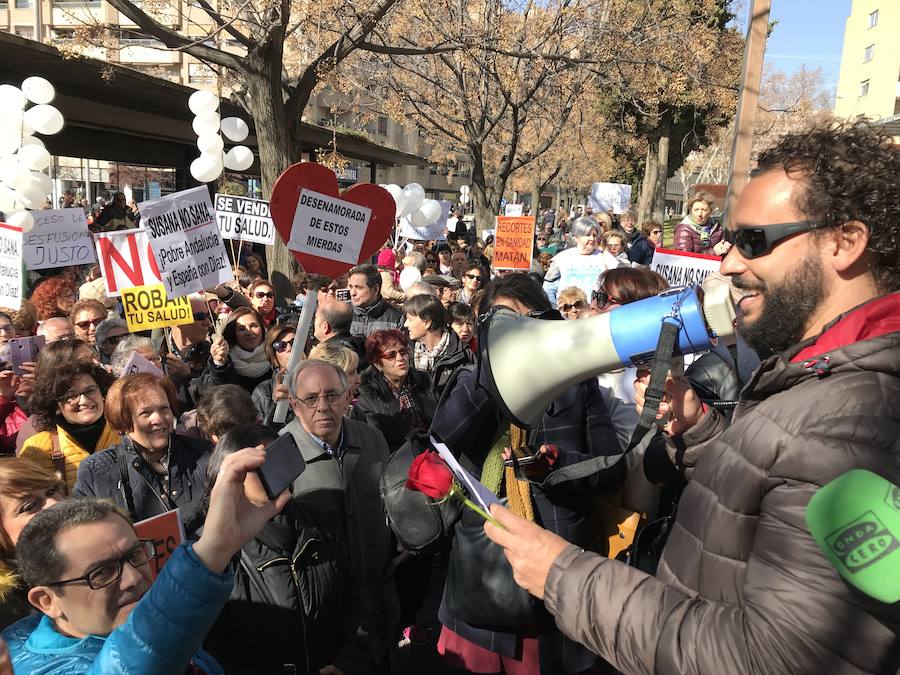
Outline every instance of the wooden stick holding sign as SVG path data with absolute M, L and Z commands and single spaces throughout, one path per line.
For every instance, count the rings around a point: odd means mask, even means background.
M 298 366 L 305 356 L 304 349 L 313 319 L 315 315 L 318 302 L 318 291 L 313 291 L 308 293 L 300 315 L 289 362 L 285 371 L 283 382 L 287 383 L 290 391 L 292 379 Z M 277 402 L 272 421 L 281 425 L 285 422 L 289 403 L 289 399 L 282 399 Z

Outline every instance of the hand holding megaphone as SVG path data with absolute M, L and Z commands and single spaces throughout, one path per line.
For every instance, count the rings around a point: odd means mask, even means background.
M 667 420 L 662 427 L 663 431 L 669 435 L 676 436 L 683 434 L 698 423 L 704 414 L 702 402 L 684 376 L 673 377 L 670 372 L 665 384 L 665 393 L 662 401 L 659 406 L 656 417 L 658 421 Z M 649 370 L 639 370 L 635 385 L 635 401 L 638 415 L 642 414 L 646 392 L 649 385 L 650 375 Z

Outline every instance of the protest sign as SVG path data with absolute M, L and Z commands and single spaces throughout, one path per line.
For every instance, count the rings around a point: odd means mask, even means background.
M 361 248 L 372 212 L 370 208 L 332 196 L 304 188 L 302 188 L 293 220 L 288 245 L 290 250 L 333 260 L 352 265 L 357 264 Z
M 89 231 L 85 214 L 82 208 L 69 208 L 57 210 L 33 211 L 34 223 L 32 229 L 23 235 L 23 250 L 26 267 L 31 270 L 37 270 L 65 266 L 90 264 L 96 262 L 93 240 Z
M 162 283 L 161 278 L 146 230 L 144 228 L 95 234 L 96 250 L 107 297 L 118 297 L 122 288 Z
M 185 540 L 184 531 L 179 509 L 175 509 L 133 524 L 135 533 L 139 539 L 154 541 L 155 553 L 154 559 L 150 561 L 151 578 L 156 579 L 159 573 L 177 547 Z
M 216 219 L 220 233 L 223 239 L 234 239 L 272 245 L 275 237 L 275 227 L 270 214 L 269 203 L 264 200 L 221 194 L 215 194 L 215 207 Z
M 519 217 L 499 216 L 496 219 L 496 230 L 492 266 L 497 269 L 506 269 L 529 270 L 531 266 L 534 242 L 534 219 L 530 216 Z
M 22 295 L 22 270 L 21 261 L 23 237 L 21 227 L 0 222 L 0 306 L 13 310 L 17 310 L 21 307 Z
M 165 374 L 155 364 L 134 350 L 123 369 L 121 376 L 137 373 L 149 373 L 161 378 Z
M 701 284 L 711 272 L 717 272 L 721 264 L 721 257 L 660 248 L 656 248 L 649 268 L 663 276 L 672 287 Z
M 504 208 L 504 215 L 508 217 L 520 217 L 523 213 L 524 205 L 520 203 L 507 203 Z
M 441 215 L 434 221 L 423 226 L 417 226 L 413 225 L 411 220 L 412 214 L 401 217 L 398 230 L 399 237 L 403 238 L 423 241 L 434 240 L 442 240 L 446 239 L 445 232 L 449 226 L 450 201 L 441 200 Z M 454 227 L 456 219 L 454 219 Z
M 186 295 L 230 281 L 233 277 L 226 251 L 214 217 L 214 213 L 207 188 L 200 186 L 153 200 L 142 202 L 139 206 L 143 225 L 147 231 L 150 242 L 167 295 L 171 298 Z
M 152 285 L 122 289 L 121 296 L 124 312 L 129 331 L 134 332 L 188 324 L 193 322 L 193 316 L 189 298 L 185 296 L 168 298 L 163 284 Z
M 592 184 L 591 192 L 589 198 L 589 206 L 596 212 L 600 212 L 607 213 L 610 209 L 616 214 L 620 214 L 627 209 L 630 203 L 631 193 L 631 185 L 608 183 L 603 183 L 597 182 Z

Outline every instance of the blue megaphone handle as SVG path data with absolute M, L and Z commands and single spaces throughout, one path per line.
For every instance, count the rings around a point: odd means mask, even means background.
M 610 331 L 614 347 L 621 362 L 626 366 L 638 365 L 652 360 L 659 338 L 662 321 L 675 322 L 679 327 L 676 353 L 681 354 L 709 350 L 714 344 L 704 317 L 702 304 L 695 285 L 669 290 L 659 295 L 618 307 L 610 315 Z

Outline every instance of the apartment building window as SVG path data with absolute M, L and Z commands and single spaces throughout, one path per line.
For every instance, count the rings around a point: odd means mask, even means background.
M 387 117 L 383 116 L 379 116 L 377 120 L 377 133 L 380 135 L 386 136 L 388 132 L 388 122 Z
M 872 60 L 874 56 L 874 43 L 865 48 L 864 58 L 864 62 L 868 62 Z
M 868 28 L 872 28 L 876 26 L 878 22 L 879 15 L 879 11 L 877 9 L 872 12 L 869 15 Z
M 32 0 L 15 0 L 14 5 L 15 9 L 23 9 L 32 7 Z
M 0 0 L 0 10 L 4 10 L 8 9 L 8 4 L 7 0 Z
M 71 41 L 75 39 L 75 31 L 71 28 L 51 28 L 51 38 L 55 41 Z
M 211 68 L 203 64 L 190 63 L 188 66 L 188 73 L 189 83 L 211 83 L 215 81 L 215 73 Z
M 34 30 L 32 26 L 16 26 L 14 29 L 14 34 L 20 37 L 30 39 L 34 39 Z
M 100 7 L 101 3 L 101 0 L 54 0 L 54 5 L 64 7 L 69 9 L 76 6 L 81 7 Z
M 121 45 L 126 46 L 132 45 L 137 46 L 163 48 L 163 43 L 151 37 L 135 31 L 120 30 L 119 40 Z
M 859 97 L 867 96 L 869 89 L 869 85 L 870 81 L 868 79 L 860 82 L 859 93 Z

